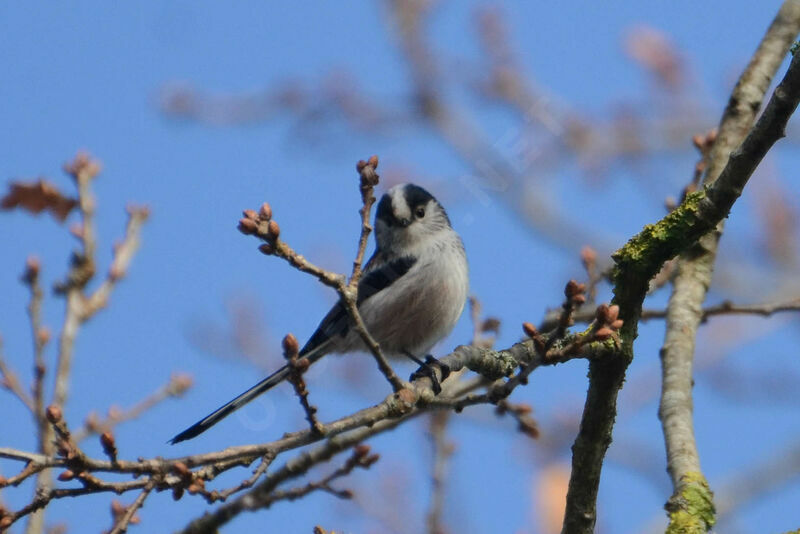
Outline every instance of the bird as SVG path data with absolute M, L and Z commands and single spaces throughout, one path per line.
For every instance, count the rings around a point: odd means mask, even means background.
M 408 357 L 420 365 L 420 372 L 435 377 L 428 364 L 439 362 L 428 354 L 432 347 L 449 334 L 463 312 L 469 291 L 468 261 L 461 238 L 453 228 L 444 207 L 425 189 L 415 184 L 407 183 L 393 186 L 382 196 L 377 206 L 374 224 L 375 250 L 365 266 L 358 287 L 356 304 L 365 326 L 384 354 L 394 358 Z M 306 359 L 309 366 L 329 353 L 365 352 L 369 350 L 353 326 L 341 299 L 328 312 L 298 354 L 298 360 Z M 174 444 L 196 437 L 238 409 L 287 378 L 291 372 L 288 363 L 249 389 L 171 439 L 170 443 Z M 443 380 L 449 370 L 444 365 L 442 369 Z

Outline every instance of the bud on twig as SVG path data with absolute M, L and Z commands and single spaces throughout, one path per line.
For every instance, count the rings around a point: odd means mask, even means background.
M 280 234 L 280 228 L 277 222 L 271 219 L 268 224 L 268 230 L 269 238 L 274 240 L 278 238 Z
M 524 322 L 522 325 L 525 335 L 531 338 L 538 336 L 538 331 L 536 327 L 532 323 L 528 322 Z
M 354 455 L 358 458 L 362 458 L 369 454 L 371 449 L 369 445 L 365 444 L 359 444 L 354 447 Z
M 248 218 L 243 218 L 239 220 L 238 228 L 240 232 L 246 235 L 250 235 L 256 233 L 258 227 L 257 223 L 253 220 Z
M 118 452 L 115 444 L 115 440 L 113 435 L 110 431 L 106 431 L 100 435 L 100 440 L 104 453 L 109 456 L 112 462 L 116 462 Z
M 602 327 L 595 332 L 595 338 L 600 341 L 604 341 L 612 336 L 613 332 L 610 328 L 606 327 Z
M 46 412 L 46 416 L 48 421 L 52 424 L 62 421 L 63 413 L 60 407 L 56 404 L 52 404 L 47 407 Z
M 191 478 L 191 471 L 185 463 L 180 461 L 175 461 L 171 467 L 171 471 L 176 475 L 183 479 Z
M 565 295 L 568 299 L 572 299 L 576 296 L 585 292 L 586 289 L 585 284 L 579 283 L 574 280 L 570 280 L 567 284 L 565 288 Z
M 25 269 L 22 278 L 25 283 L 29 284 L 33 284 L 37 279 L 39 275 L 40 269 L 40 262 L 38 258 L 34 256 L 29 256 L 26 261 Z
M 297 355 L 299 348 L 299 344 L 297 338 L 293 334 L 289 333 L 283 338 L 282 345 L 284 351 L 287 356 L 292 355 Z

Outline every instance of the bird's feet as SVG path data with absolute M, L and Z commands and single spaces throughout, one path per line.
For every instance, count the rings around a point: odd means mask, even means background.
M 423 377 L 427 377 L 431 379 L 433 392 L 436 396 L 442 391 L 441 382 L 445 381 L 452 371 L 448 365 L 443 363 L 431 355 L 426 355 L 424 362 L 410 354 L 406 353 L 410 358 L 420 365 L 419 369 L 412 373 L 409 380 L 413 381 L 418 378 Z M 433 366 L 439 367 L 441 379 L 438 378 Z

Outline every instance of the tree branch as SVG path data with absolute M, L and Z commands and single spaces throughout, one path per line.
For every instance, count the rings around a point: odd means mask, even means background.
M 662 367 L 662 390 L 659 413 L 664 435 L 668 470 L 673 486 L 673 493 L 666 505 L 670 520 L 667 532 L 707 532 L 716 522 L 712 492 L 702 472 L 694 433 L 692 387 L 696 332 L 703 318 L 701 307 L 710 285 L 719 242 L 724 225 L 721 221 L 714 230 L 702 238 L 679 258 L 671 296 L 667 309 L 665 340 L 660 352 Z M 754 122 L 770 83 L 800 29 L 800 1 L 788 0 L 782 6 L 736 86 L 721 120 L 715 140 L 707 157 L 706 185 L 730 179 L 730 166 L 760 126 L 768 123 L 761 121 L 745 140 L 745 136 Z M 795 108 L 786 109 L 777 90 L 765 111 L 766 121 L 771 120 L 767 113 L 789 116 Z M 768 147 L 782 136 L 784 126 L 776 124 L 769 129 L 762 130 L 761 138 Z M 734 185 L 716 197 L 732 197 L 731 202 L 740 194 L 745 181 L 737 181 Z M 759 162 L 759 158 L 750 160 L 749 175 Z M 733 150 L 743 139 L 746 143 L 737 151 Z
M 647 226 L 612 256 L 616 265 L 612 274 L 614 285 L 614 301 L 620 308 L 620 317 L 625 321 L 621 331 L 622 349 L 611 358 L 591 360 L 589 374 L 590 382 L 578 435 L 573 446 L 572 468 L 563 531 L 568 534 L 593 532 L 596 519 L 596 502 L 603 459 L 610 442 L 616 411 L 617 395 L 623 384 L 626 370 L 633 358 L 633 342 L 637 335 L 638 322 L 649 281 L 660 269 L 666 261 L 683 251 L 716 226 L 729 212 L 755 168 L 772 145 L 782 136 L 787 122 L 800 100 L 800 58 L 795 56 L 784 79 L 776 90 L 761 118 L 742 144 L 731 156 L 719 179 L 702 192 L 689 194 L 679 207 L 656 224 Z

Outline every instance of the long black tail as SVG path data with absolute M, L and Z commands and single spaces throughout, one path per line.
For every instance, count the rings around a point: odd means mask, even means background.
M 226 417 L 233 412 L 283 381 L 289 376 L 289 366 L 285 365 L 249 389 L 196 423 L 172 438 L 168 443 L 175 444 L 196 437 Z M 319 350 L 307 355 L 303 358 L 309 360 L 309 364 L 313 364 L 324 355 L 325 351 Z

